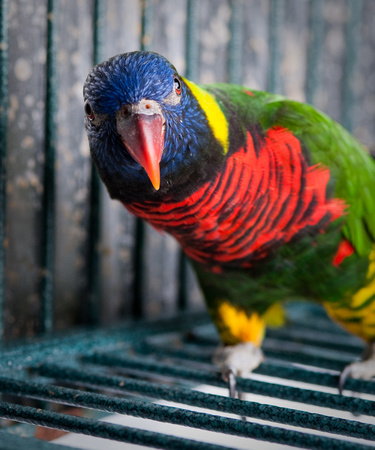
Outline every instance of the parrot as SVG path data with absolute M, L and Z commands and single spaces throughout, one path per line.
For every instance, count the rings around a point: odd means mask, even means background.
M 341 390 L 348 377 L 369 379 L 375 376 L 375 162 L 370 153 L 336 121 L 308 104 L 295 101 L 280 95 L 228 83 L 197 84 L 181 76 L 168 60 L 155 52 L 136 51 L 117 55 L 93 67 L 83 86 L 85 125 L 92 160 L 111 198 L 119 201 L 133 214 L 149 223 L 160 232 L 172 235 L 178 242 L 194 268 L 210 316 L 217 329 L 221 344 L 213 355 L 213 361 L 233 388 L 236 378 L 252 372 L 263 360 L 262 344 L 267 326 L 282 326 L 285 322 L 285 303 L 292 300 L 305 300 L 322 304 L 330 317 L 351 333 L 361 338 L 367 347 L 362 359 L 351 363 L 341 373 L 339 384 Z

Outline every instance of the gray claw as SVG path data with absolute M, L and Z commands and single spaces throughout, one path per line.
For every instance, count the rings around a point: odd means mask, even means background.
M 230 398 L 237 398 L 238 394 L 236 386 L 236 376 L 234 368 L 228 367 L 226 371 L 224 372 L 223 373 L 223 379 L 228 383 L 229 393 Z
M 341 373 L 339 379 L 338 387 L 340 395 L 342 395 L 346 381 L 351 375 L 351 365 L 347 365 Z
M 212 359 L 214 364 L 219 368 L 224 381 L 228 383 L 229 391 L 230 398 L 238 398 L 236 387 L 236 377 L 239 376 L 241 377 L 249 373 L 258 366 L 263 360 L 263 354 L 260 348 L 249 342 L 243 342 L 235 345 L 219 346 L 215 352 Z
M 342 372 L 340 376 L 338 388 L 341 395 L 342 394 L 346 380 L 350 377 L 355 379 L 359 379 L 368 380 L 375 376 L 375 342 L 370 342 L 362 356 L 362 361 L 356 361 L 347 366 Z

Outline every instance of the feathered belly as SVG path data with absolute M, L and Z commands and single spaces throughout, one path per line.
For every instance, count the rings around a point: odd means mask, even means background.
M 176 202 L 169 198 L 162 203 L 149 203 L 124 205 L 134 214 L 146 220 L 156 228 L 172 234 L 180 243 L 189 257 L 213 270 L 219 270 L 223 267 L 251 267 L 256 261 L 264 258 L 278 247 L 302 235 L 324 232 L 329 223 L 338 218 L 344 213 L 345 205 L 341 199 L 327 199 L 326 189 L 330 174 L 327 168 L 320 166 L 309 166 L 302 153 L 299 140 L 288 130 L 279 128 L 269 130 L 261 146 L 255 148 L 252 136 L 248 132 L 247 145 L 228 156 L 222 171 L 212 180 L 200 187 L 191 195 L 182 201 Z
M 362 286 L 354 293 L 345 296 L 339 301 L 334 303 L 330 302 L 325 303 L 326 310 L 332 318 L 338 322 L 351 332 L 359 336 L 368 341 L 374 341 L 375 337 L 375 244 L 369 256 L 369 262 L 365 280 Z

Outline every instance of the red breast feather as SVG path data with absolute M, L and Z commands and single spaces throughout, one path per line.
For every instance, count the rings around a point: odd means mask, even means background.
M 133 213 L 149 221 L 155 228 L 169 232 L 178 240 L 189 257 L 215 271 L 220 271 L 224 267 L 251 267 L 255 261 L 266 257 L 269 252 L 307 230 L 324 231 L 328 224 L 341 216 L 345 209 L 345 203 L 338 199 L 327 199 L 326 190 L 330 175 L 328 169 L 320 165 L 309 166 L 302 153 L 300 142 L 290 131 L 282 128 L 273 128 L 268 131 L 260 147 L 255 150 L 253 138 L 248 131 L 246 146 L 227 157 L 223 168 L 214 179 L 206 183 L 183 201 L 176 202 L 172 200 L 162 203 L 131 204 L 125 206 Z

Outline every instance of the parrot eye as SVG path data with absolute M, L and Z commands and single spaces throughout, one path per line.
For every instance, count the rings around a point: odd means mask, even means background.
M 92 121 L 94 119 L 95 115 L 91 106 L 88 102 L 87 100 L 84 105 L 84 109 L 85 113 L 90 121 Z
M 174 88 L 177 95 L 181 95 L 181 84 L 180 80 L 176 77 L 174 79 Z
M 169 95 L 162 100 L 162 102 L 168 105 L 176 105 L 180 103 L 181 99 L 181 84 L 180 80 L 176 77 L 174 77 L 173 82 L 173 89 L 169 94 Z

